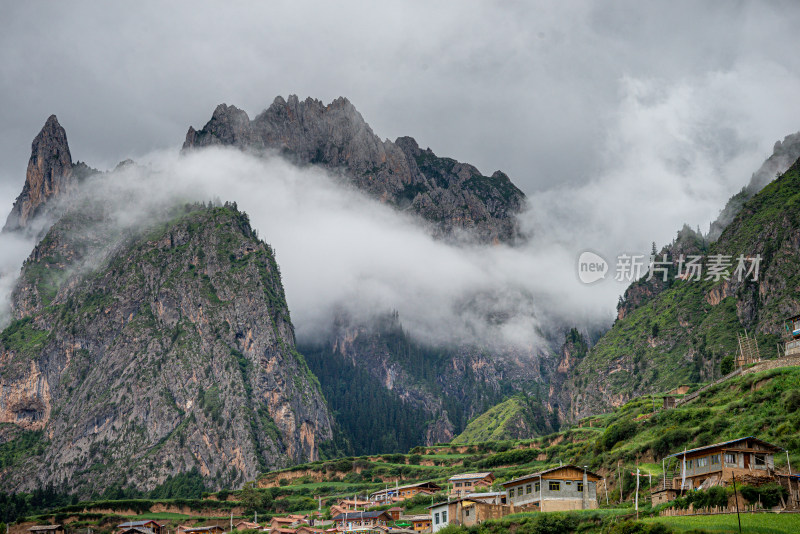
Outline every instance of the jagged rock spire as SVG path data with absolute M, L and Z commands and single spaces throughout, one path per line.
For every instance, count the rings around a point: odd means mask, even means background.
M 65 193 L 73 184 L 72 160 L 65 131 L 55 115 L 50 115 L 42 129 L 32 142 L 31 156 L 28 164 L 25 183 L 21 193 L 17 198 L 7 219 L 3 231 L 10 231 L 25 228 L 36 213 L 50 198 Z

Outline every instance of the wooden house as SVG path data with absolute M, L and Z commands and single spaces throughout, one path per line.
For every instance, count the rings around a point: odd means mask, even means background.
M 225 532 L 224 528 L 218 525 L 209 525 L 211 526 L 193 527 L 186 528 L 182 530 L 185 534 L 222 534 Z
M 670 485 L 667 480 L 662 489 L 671 489 L 678 492 L 690 489 L 705 489 L 718 485 L 728 485 L 734 475 L 740 480 L 765 479 L 774 479 L 774 454 L 784 449 L 752 436 L 748 436 L 672 454 L 666 459 L 676 459 L 677 463 L 673 471 L 674 475 Z
M 450 485 L 449 495 L 452 497 L 461 497 L 474 492 L 479 488 L 490 488 L 496 477 L 490 472 L 482 472 L 480 473 L 468 473 L 456 475 L 447 480 Z
M 550 511 L 559 511 L 598 508 L 597 495 L 597 483 L 603 478 L 585 468 L 568 464 L 514 479 L 502 484 L 507 493 L 507 503 L 513 507 L 511 513 L 527 510 Z
M 300 525 L 301 522 L 291 517 L 273 517 L 270 522 L 269 528 L 272 530 L 279 528 L 293 528 Z
M 420 493 L 431 495 L 443 489 L 436 484 L 431 482 L 423 482 L 421 483 L 406 485 L 395 488 L 388 488 L 370 494 L 370 502 L 378 505 L 402 501 L 411 498 Z
M 234 529 L 238 530 L 242 530 L 261 529 L 261 526 L 257 523 L 246 521 L 240 521 L 234 524 Z
M 387 510 L 387 512 L 392 518 L 392 519 L 396 521 L 399 520 L 401 515 L 403 511 L 403 508 L 399 507 L 392 507 Z
M 784 355 L 787 356 L 796 354 L 800 354 L 800 315 L 796 315 L 786 320 L 787 339 L 784 348 Z
M 65 530 L 61 524 L 53 524 L 49 525 L 40 525 L 29 527 L 28 531 L 33 534 L 64 534 Z
M 414 515 L 401 515 L 399 522 L 408 523 L 414 531 L 421 532 L 431 528 L 431 518 L 430 514 L 418 514 Z
M 379 526 L 385 526 L 392 522 L 391 516 L 386 511 L 360 511 L 358 512 L 349 512 L 333 517 L 333 522 L 338 528 L 342 528 L 346 530 L 354 530 L 362 528 L 371 528 Z
M 468 498 L 460 498 L 446 502 L 438 503 L 428 507 L 431 511 L 431 532 L 436 532 L 449 525 L 468 526 L 479 524 L 490 519 L 499 519 L 511 513 L 511 506 L 503 504 L 496 504 L 491 499 L 483 500 Z
M 341 499 L 337 501 L 336 506 L 346 511 L 354 511 L 368 507 L 371 504 L 369 500 L 363 500 L 357 498 L 353 499 Z
M 127 522 L 117 525 L 117 534 L 123 534 L 129 531 L 133 531 L 131 534 L 137 533 L 142 534 L 161 534 L 162 528 L 161 524 L 153 520 L 143 520 L 141 521 L 135 521 Z

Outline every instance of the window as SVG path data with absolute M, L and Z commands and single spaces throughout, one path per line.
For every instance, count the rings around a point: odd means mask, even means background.
M 460 482 L 456 482 L 455 485 L 455 487 L 461 487 L 462 485 L 462 483 Z
M 435 513 L 434 516 L 434 523 L 438 525 L 440 522 L 440 517 L 439 513 Z
M 441 512 L 442 519 L 442 523 L 447 523 L 447 511 L 442 511 L 444 512 Z
M 533 485 L 529 484 L 527 485 L 526 486 L 526 494 L 531 494 L 532 492 L 532 486 Z
M 536 482 L 535 485 L 535 492 L 540 492 L 540 482 Z
M 736 464 L 737 462 L 737 458 L 735 453 L 725 453 L 724 457 L 725 463 L 732 464 Z
M 552 491 L 560 491 L 560 482 L 556 481 L 550 481 L 549 484 L 549 490 Z
M 704 467 L 708 465 L 708 459 L 707 457 L 697 458 L 697 467 Z
M 766 455 L 764 454 L 755 454 L 755 466 L 758 467 L 764 467 L 766 464 Z
M 578 482 L 577 485 L 577 491 L 579 492 L 583 492 L 584 490 L 584 486 L 583 482 Z
M 715 465 L 720 463 L 720 455 L 718 454 L 714 454 L 716 455 L 711 455 L 710 459 L 711 465 Z
M 508 490 L 508 492 L 509 498 L 513 498 L 515 493 L 515 489 L 513 488 L 512 488 Z
M 691 470 L 693 468 L 693 464 L 694 460 L 691 459 L 686 461 L 686 468 L 687 470 Z

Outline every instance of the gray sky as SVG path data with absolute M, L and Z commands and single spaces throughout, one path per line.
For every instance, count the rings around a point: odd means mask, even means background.
M 142 159 L 156 149 L 178 150 L 189 126 L 202 127 L 218 103 L 237 104 L 253 117 L 279 95 L 313 96 L 327 102 L 341 95 L 350 99 L 380 137 L 412 136 L 438 153 L 474 164 L 486 174 L 502 168 L 529 196 L 532 205 L 524 224 L 570 253 L 589 247 L 611 256 L 622 251 L 649 251 L 650 241 L 668 242 L 684 222 L 706 228 L 728 197 L 742 187 L 780 138 L 800 129 L 800 36 L 800 5 L 795 2 L 466 2 L 127 2 L 5 2 L 0 22 L 0 212 L 2 219 L 22 187 L 31 141 L 50 113 L 56 113 L 68 133 L 73 158 L 105 170 L 125 158 Z M 602 299 L 612 309 L 617 299 L 604 294 Z

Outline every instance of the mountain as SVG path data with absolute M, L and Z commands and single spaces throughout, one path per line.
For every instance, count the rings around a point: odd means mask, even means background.
M 1 475 L 8 489 L 30 489 L 50 484 L 87 493 L 114 485 L 150 489 L 178 474 L 197 468 L 211 487 L 236 486 L 268 469 L 319 458 L 333 438 L 332 418 L 316 379 L 295 347 L 293 330 L 273 250 L 255 236 L 247 217 L 232 205 L 216 207 L 185 205 L 143 228 L 117 228 L 106 209 L 77 201 L 52 227 L 25 263 L 14 294 L 14 321 L 0 335 L 0 441 L 12 448 L 32 442 Z
M 15 202 L 2 231 L 10 231 L 24 228 L 50 198 L 65 192 L 74 187 L 73 164 L 65 130 L 59 123 L 55 115 L 51 115 L 38 135 L 34 138 L 26 174 L 26 180 L 22 191 Z
M 786 136 L 783 141 L 777 141 L 773 148 L 773 153 L 752 176 L 748 184 L 738 193 L 730 198 L 716 220 L 712 222 L 707 238 L 711 241 L 718 239 L 725 227 L 730 223 L 746 201 L 750 199 L 775 178 L 787 170 L 800 156 L 800 132 Z
M 620 305 L 618 318 L 613 326 L 572 370 L 564 388 L 555 394 L 562 406 L 571 406 L 569 416 L 574 419 L 619 405 L 638 395 L 669 390 L 678 385 L 702 382 L 721 376 L 738 350 L 738 335 L 747 333 L 757 340 L 762 358 L 775 357 L 783 334 L 783 320 L 800 312 L 800 276 L 796 268 L 800 260 L 800 162 L 796 161 L 788 170 L 746 201 L 715 242 L 709 242 L 689 229 L 682 230 L 673 245 L 663 250 L 672 253 L 667 282 L 639 280 L 630 287 Z M 703 268 L 701 279 L 697 280 L 678 273 L 678 257 L 681 253 L 701 255 Z M 711 276 L 710 266 L 719 261 L 729 263 L 729 279 Z M 749 258 L 759 258 L 757 276 L 745 271 L 741 277 L 735 274 L 740 255 L 744 257 L 744 269 L 748 270 L 755 265 Z
M 321 383 L 342 429 L 347 432 L 356 454 L 405 451 L 416 445 L 448 442 L 464 429 L 470 419 L 512 394 L 524 391 L 545 380 L 548 363 L 533 359 L 530 354 L 509 349 L 504 351 L 467 346 L 455 347 L 433 346 L 418 342 L 403 330 L 401 319 L 397 313 L 389 313 L 370 322 L 355 326 L 345 317 L 341 317 L 330 336 L 322 342 L 301 344 L 301 349 Z M 382 403 L 388 404 L 393 408 L 380 414 L 399 412 L 396 416 L 375 418 L 375 411 L 363 409 L 367 405 L 373 406 Z M 363 428 L 376 428 L 375 432 L 363 433 Z M 354 383 L 345 385 L 349 377 Z
M 484 242 L 512 242 L 521 237 L 515 216 L 524 206 L 525 196 L 504 173 L 497 171 L 490 176 L 484 176 L 473 166 L 448 158 L 438 157 L 429 149 L 421 149 L 412 137 L 400 137 L 393 142 L 377 137 L 355 107 L 345 98 L 339 98 L 327 105 L 318 100 L 308 98 L 302 102 L 294 94 L 286 100 L 279 96 L 267 109 L 251 120 L 243 110 L 222 103 L 216 108 L 209 122 L 199 131 L 189 127 L 183 150 L 214 145 L 232 146 L 255 151 L 274 150 L 299 164 L 314 164 L 343 174 L 348 182 L 375 198 L 398 209 L 414 213 L 429 223 L 434 234 L 440 237 L 478 239 Z
M 339 98 L 327 105 L 311 98 L 301 101 L 294 95 L 285 100 L 280 96 L 253 120 L 241 109 L 223 104 L 217 107 L 210 121 L 200 130 L 189 128 L 183 150 L 196 150 L 211 146 L 232 146 L 258 153 L 278 153 L 299 165 L 319 165 L 381 202 L 414 214 L 439 238 L 456 241 L 477 240 L 486 244 L 502 242 L 513 243 L 521 237 L 515 215 L 524 207 L 525 195 L 500 171 L 485 177 L 473 166 L 435 155 L 430 149 L 422 149 L 412 137 L 400 137 L 393 142 L 377 137 L 354 106 L 346 98 Z M 550 364 L 537 361 L 542 354 L 512 349 L 469 346 L 430 346 L 413 339 L 402 329 L 402 318 L 391 312 L 391 302 L 382 315 L 372 320 L 358 322 L 343 314 L 333 318 L 327 336 L 301 345 L 356 453 L 371 453 L 406 450 L 416 444 L 446 442 L 462 431 L 469 419 L 506 397 L 542 380 L 542 369 Z M 377 424 L 372 413 L 357 409 L 367 399 L 387 408 L 394 424 Z M 342 386 L 342 381 L 357 376 L 358 385 Z M 501 313 L 495 313 L 491 320 L 502 321 Z M 375 429 L 365 436 L 360 431 L 364 428 Z

